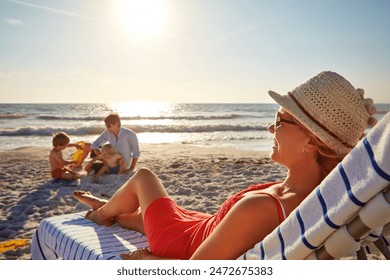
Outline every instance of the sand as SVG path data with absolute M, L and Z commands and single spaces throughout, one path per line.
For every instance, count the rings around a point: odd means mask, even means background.
M 181 205 L 189 209 L 210 213 L 215 213 L 223 201 L 232 194 L 247 187 L 251 184 L 269 181 L 278 181 L 282 179 L 285 173 L 284 167 L 273 163 L 264 152 L 240 150 L 233 148 L 211 148 L 199 147 L 181 144 L 140 144 L 142 155 L 137 163 L 138 168 L 147 167 L 154 171 L 161 179 L 172 197 Z M 110 196 L 132 175 L 103 175 L 99 184 L 93 183 L 91 176 L 83 176 L 78 186 L 64 185 L 60 183 L 53 184 L 50 175 L 50 169 L 48 160 L 49 148 L 26 147 L 17 149 L 0 151 L 0 242 L 12 239 L 18 239 L 22 238 L 30 240 L 35 230 L 44 218 L 89 209 L 74 200 L 71 194 L 74 189 L 87 190 L 101 197 Z M 30 259 L 30 247 L 26 246 L 21 248 L 0 254 L 0 259 Z M 69 158 L 72 148 L 64 156 Z
M 209 213 L 215 213 L 223 201 L 232 194 L 246 188 L 252 184 L 283 180 L 287 170 L 282 166 L 271 161 L 265 152 L 241 150 L 230 148 L 209 148 L 180 144 L 141 144 L 141 156 L 137 164 L 138 168 L 147 167 L 154 171 L 161 179 L 170 195 L 181 205 L 188 209 Z M 87 190 L 100 197 L 109 197 L 125 182 L 129 179 L 131 175 L 103 175 L 99 184 L 93 183 L 91 176 L 84 175 L 77 186 L 67 185 L 52 182 L 48 160 L 49 148 L 26 147 L 13 150 L 4 150 L 0 152 L 0 242 L 12 239 L 31 239 L 40 222 L 45 218 L 85 210 L 89 210 L 87 206 L 79 203 L 70 195 L 74 189 Z M 0 254 L 0 260 L 29 260 L 31 257 L 29 245 Z M 70 148 L 65 157 L 70 158 L 72 150 Z M 374 255 L 371 259 L 382 259 L 380 255 Z

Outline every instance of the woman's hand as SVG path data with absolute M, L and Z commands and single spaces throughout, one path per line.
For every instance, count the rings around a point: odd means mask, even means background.
M 153 256 L 149 251 L 148 249 L 144 248 L 135 251 L 120 255 L 122 259 L 127 260 L 144 260 L 151 259 Z

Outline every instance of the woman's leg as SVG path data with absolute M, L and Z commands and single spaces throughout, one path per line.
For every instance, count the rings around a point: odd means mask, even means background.
M 116 192 L 107 203 L 94 211 L 87 213 L 86 217 L 99 224 L 109 225 L 114 222 L 111 220 L 118 218 L 121 224 L 124 224 L 123 219 L 117 216 L 125 214 L 131 214 L 135 215 L 138 211 L 143 219 L 145 211 L 149 204 L 159 198 L 168 197 L 168 194 L 158 177 L 150 170 L 143 168 L 136 172 L 134 176 L 131 178 L 120 188 Z M 85 203 L 85 202 L 75 196 L 79 201 Z
M 135 212 L 130 214 L 123 214 L 116 216 L 115 221 L 122 227 L 130 229 L 135 230 L 144 234 L 145 234 L 143 218 L 140 209 Z

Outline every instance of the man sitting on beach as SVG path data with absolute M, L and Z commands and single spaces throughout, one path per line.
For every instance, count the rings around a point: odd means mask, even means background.
M 52 178 L 56 179 L 71 180 L 75 180 L 80 178 L 79 174 L 75 173 L 72 169 L 65 166 L 79 163 L 76 161 L 67 161 L 63 159 L 62 151 L 69 147 L 77 147 L 77 144 L 69 144 L 70 140 L 68 135 L 64 132 L 60 132 L 53 135 L 52 141 L 53 145 L 53 149 L 50 152 L 49 158 L 51 169 L 51 174 Z
M 137 135 L 132 130 L 127 128 L 121 127 L 121 121 L 119 115 L 114 113 L 110 113 L 106 118 L 105 116 L 104 121 L 107 129 L 92 143 L 92 150 L 95 155 L 99 156 L 101 152 L 99 148 L 105 143 L 108 142 L 114 147 L 117 152 L 121 154 L 125 163 L 125 173 L 129 173 L 134 170 L 137 162 L 140 155 L 139 147 Z M 96 174 L 98 170 L 94 168 Z

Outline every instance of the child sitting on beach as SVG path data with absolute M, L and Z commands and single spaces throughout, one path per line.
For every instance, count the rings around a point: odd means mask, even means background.
M 51 174 L 52 178 L 56 179 L 71 180 L 75 180 L 81 177 L 70 168 L 65 166 L 79 163 L 76 161 L 68 161 L 63 159 L 62 151 L 69 147 L 77 147 L 77 144 L 69 144 L 70 140 L 68 135 L 64 132 L 60 132 L 53 135 L 52 141 L 53 145 L 53 149 L 50 151 L 49 160 L 51 168 Z
M 124 161 L 122 155 L 116 152 L 115 148 L 110 144 L 104 144 L 101 149 L 102 154 L 98 156 L 93 158 L 85 167 L 85 172 L 89 172 L 92 166 L 95 161 L 99 161 L 103 162 L 104 166 L 94 175 L 94 182 L 99 182 L 99 179 L 102 174 L 119 174 L 124 172 L 125 168 Z

